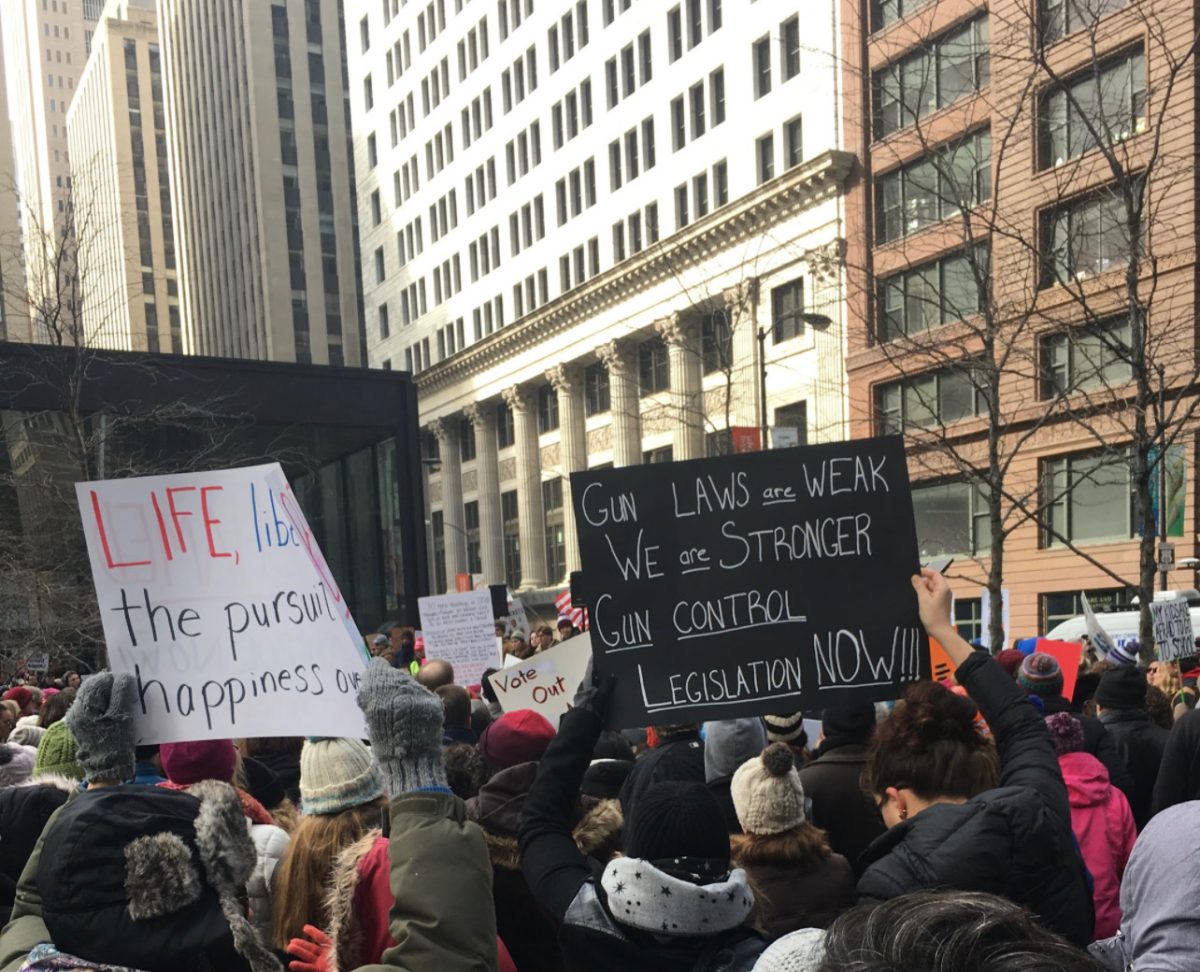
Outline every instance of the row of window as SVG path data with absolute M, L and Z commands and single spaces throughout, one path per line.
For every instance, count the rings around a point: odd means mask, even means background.
M 472 283 L 499 267 L 501 263 L 499 237 L 499 226 L 494 226 L 469 245 L 469 260 L 470 278 Z
M 478 166 L 474 172 L 466 177 L 464 188 L 468 216 L 472 216 L 477 209 L 482 209 L 485 205 L 496 197 L 497 187 L 495 160 L 494 156 Z
M 683 56 L 685 24 L 688 51 L 694 48 L 702 41 L 704 34 L 703 5 L 701 0 L 686 0 L 685 5 L 677 5 L 667 13 L 667 29 L 669 56 L 671 63 Z M 722 27 L 723 17 L 721 0 L 708 0 L 708 25 L 710 34 Z
M 1127 5 L 1131 0 L 1037 0 L 1037 12 L 1039 33 L 1043 43 L 1050 43 L 1086 27 L 1093 27 L 1101 17 Z M 871 30 L 879 31 L 906 17 L 927 4 L 930 0 L 871 0 Z
M 706 104 L 711 110 L 711 124 L 713 128 L 725 121 L 725 89 L 723 67 L 711 72 L 708 78 L 708 97 L 705 96 L 705 84 L 703 80 L 689 88 L 685 106 L 685 96 L 681 94 L 671 101 L 670 106 L 673 151 L 679 151 L 687 142 L 687 118 L 690 118 L 692 141 L 705 134 L 707 127 Z
M 545 237 L 544 195 L 540 193 L 509 216 L 509 228 L 511 255 L 516 256 L 522 251 Z M 546 301 L 544 295 L 541 302 Z
M 652 202 L 642 210 L 637 210 L 612 225 L 613 264 L 623 261 L 628 256 L 635 255 L 643 250 L 645 246 L 655 244 L 659 239 L 657 204 Z M 625 248 L 628 239 L 628 250 Z
M 470 104 L 462 109 L 461 117 L 462 140 L 464 148 L 469 146 L 484 133 L 490 130 L 493 125 L 493 113 L 490 87 L 486 87 L 482 93 L 475 97 Z
M 508 113 L 538 86 L 536 53 L 535 47 L 531 45 L 524 54 L 516 59 L 510 68 L 505 69 L 501 75 L 503 111 Z
M 592 96 L 592 88 L 590 79 L 584 79 L 580 84 L 578 90 L 569 91 L 564 98 L 552 105 L 551 112 L 553 147 L 558 149 L 578 135 L 581 130 L 591 125 L 593 121 Z
M 586 243 L 575 247 L 571 252 L 561 255 L 559 259 L 560 279 L 560 289 L 564 293 L 574 286 L 578 286 L 590 278 L 598 274 L 600 263 L 598 237 L 592 237 Z
M 534 167 L 540 164 L 542 159 L 540 132 L 540 122 L 534 120 L 527 129 L 522 131 L 513 139 L 508 142 L 505 149 L 507 183 L 510 187 L 518 179 L 524 176 Z
M 458 69 L 458 81 L 463 82 L 489 55 L 487 19 L 486 15 L 481 17 L 477 25 L 469 30 L 464 38 L 457 43 Z
M 690 182 L 686 182 L 676 187 L 673 193 L 675 205 L 676 227 L 681 229 L 687 226 L 692 220 L 701 218 L 709 212 L 710 205 L 709 184 L 709 173 L 705 171 L 693 177 Z M 722 159 L 713 165 L 711 172 L 712 176 L 712 205 L 717 208 L 728 203 L 728 169 L 726 160 Z M 691 208 L 689 208 L 689 185 L 690 191 Z
M 639 127 L 635 126 L 626 132 L 623 137 L 615 140 L 609 144 L 610 189 L 615 192 L 626 182 L 634 181 L 641 171 L 653 168 L 656 162 L 653 116 L 643 120 L 640 126 L 641 138 L 641 150 L 639 154 Z
M 620 51 L 619 55 L 607 60 L 605 64 L 607 107 L 612 110 L 623 98 L 629 97 L 639 86 L 639 67 L 640 69 L 640 85 L 646 85 L 652 78 L 652 58 L 650 33 L 648 29 L 641 33 L 637 39 L 637 51 L 635 56 L 634 42 L 629 43 Z
M 549 27 L 547 37 L 550 69 L 551 73 L 557 71 L 560 66 L 573 58 L 577 49 L 581 49 L 589 43 L 588 13 L 586 0 L 581 0 L 576 3 L 573 11 L 569 9 L 563 14 L 559 22 Z

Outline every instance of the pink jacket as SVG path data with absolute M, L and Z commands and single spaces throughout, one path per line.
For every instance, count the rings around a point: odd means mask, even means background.
M 1059 762 L 1069 796 L 1073 831 L 1080 846 L 1085 863 L 1092 876 L 1095 911 L 1095 938 L 1102 939 L 1115 935 L 1120 923 L 1119 890 L 1121 880 L 1136 837 L 1136 828 L 1131 810 L 1124 794 L 1111 783 L 1107 769 L 1091 753 L 1074 752 L 1060 755 Z

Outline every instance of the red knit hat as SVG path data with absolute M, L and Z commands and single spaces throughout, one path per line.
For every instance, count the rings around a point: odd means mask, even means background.
M 1024 653 L 1016 649 L 1005 649 L 996 654 L 996 660 L 1005 671 L 1015 679 L 1017 673 L 1026 657 Z
M 33 698 L 31 690 L 24 686 L 16 686 L 7 690 L 3 695 L 2 701 L 15 701 L 23 712 L 31 703 Z
M 555 729 L 547 719 L 532 710 L 517 710 L 505 714 L 486 728 L 480 738 L 479 749 L 493 771 L 497 771 L 526 762 L 539 760 L 555 735 Z
M 205 780 L 228 782 L 232 781 L 236 764 L 237 753 L 232 740 L 209 740 L 162 744 L 159 749 L 160 761 L 164 772 L 172 783 L 182 786 L 186 786 Z

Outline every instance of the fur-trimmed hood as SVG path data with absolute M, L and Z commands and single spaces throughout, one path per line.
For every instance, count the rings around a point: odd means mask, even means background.
M 619 848 L 617 843 L 623 824 L 619 801 L 612 799 L 596 801 L 585 798 L 585 809 L 572 830 L 572 835 L 582 854 L 599 858 L 603 864 L 611 852 Z M 493 867 L 516 871 L 520 869 L 520 858 L 517 837 L 504 834 L 496 834 L 484 828 L 484 833 Z
M 45 786 L 60 790 L 70 796 L 77 794 L 80 790 L 80 781 L 60 774 L 46 773 L 24 781 L 17 786 L 22 787 Z
M 325 906 L 329 921 L 328 934 L 332 941 L 329 972 L 338 972 L 355 968 L 364 961 L 362 928 L 355 910 L 355 894 L 360 878 L 360 866 L 382 836 L 382 830 L 376 828 L 367 832 L 358 840 L 338 854 L 328 881 Z

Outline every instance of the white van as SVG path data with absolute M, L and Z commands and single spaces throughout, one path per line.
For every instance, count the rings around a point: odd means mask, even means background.
M 1118 646 L 1138 639 L 1140 613 L 1135 610 L 1095 614 L 1100 626 Z M 1194 630 L 1200 637 L 1200 593 L 1195 588 L 1175 591 L 1156 591 L 1154 601 L 1171 601 L 1181 598 L 1187 600 Z M 1045 635 L 1048 639 L 1072 642 L 1078 642 L 1087 632 L 1085 619 L 1082 614 L 1061 623 Z

